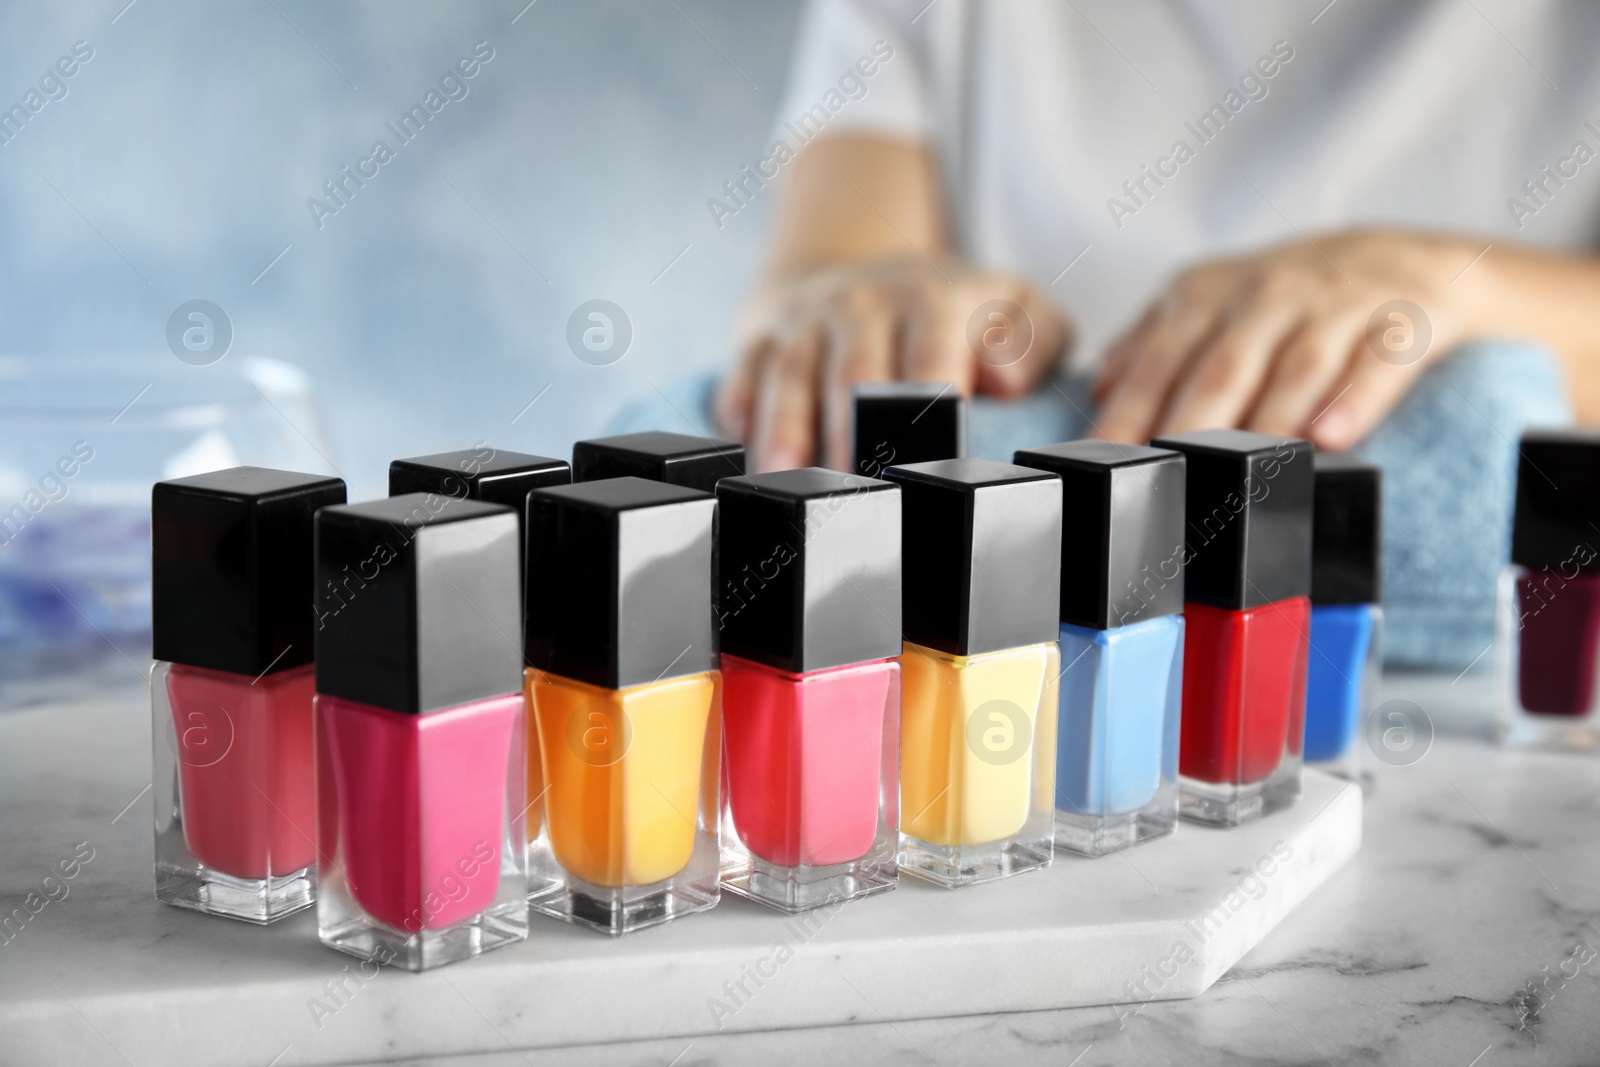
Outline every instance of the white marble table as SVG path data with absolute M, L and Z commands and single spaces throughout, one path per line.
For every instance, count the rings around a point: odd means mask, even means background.
M 1411 767 L 1378 766 L 1377 791 L 1367 805 L 1363 848 L 1200 997 L 1130 1006 L 997 1013 L 991 992 L 1028 976 L 973 969 L 952 957 L 922 962 L 927 982 L 968 993 L 975 1014 L 887 1022 L 893 990 L 854 971 L 859 989 L 829 988 L 827 959 L 764 991 L 745 1018 L 770 1010 L 776 1027 L 791 1007 L 836 1004 L 834 1025 L 577 1045 L 627 1033 L 626 1026 L 585 1035 L 568 1030 L 584 1018 L 649 1017 L 686 989 L 701 1000 L 702 961 L 683 953 L 678 990 L 668 961 L 659 1002 L 540 1006 L 489 997 L 496 957 L 436 972 L 434 999 L 394 1004 L 377 986 L 359 990 L 316 1031 L 305 1004 L 345 963 L 310 940 L 261 942 L 261 930 L 194 916 L 150 917 L 151 904 L 102 889 L 148 855 L 148 796 L 138 799 L 147 733 L 134 689 L 105 692 L 69 733 L 25 728 L 41 711 L 0 714 L 0 897 L 9 909 L 85 838 L 96 851 L 60 900 L 49 902 L 0 952 L 0 1063 L 35 1062 L 40 1035 L 59 1036 L 60 1062 L 174 1063 L 197 1006 L 225 989 L 229 1003 L 258 1002 L 264 1027 L 289 1034 L 277 1049 L 262 1044 L 262 1027 L 243 1024 L 216 1058 L 286 1067 L 341 1026 L 363 1040 L 324 1040 L 322 1050 L 350 1046 L 352 1062 L 406 1056 L 416 1045 L 382 1038 L 432 1026 L 462 1037 L 431 1046 L 505 1050 L 415 1062 L 485 1065 L 858 1062 L 873 1063 L 1316 1063 L 1575 1064 L 1600 1062 L 1600 951 L 1600 761 L 1501 752 L 1482 742 L 1482 685 L 1470 678 L 1395 682 L 1390 689 L 1421 704 L 1440 731 L 1429 753 Z M 194 998 L 174 1006 L 157 994 L 186 947 L 193 921 L 207 923 L 207 956 L 197 959 Z M 602 953 L 593 961 L 567 957 L 571 986 L 594 998 Z M 559 1030 L 562 1047 L 531 1050 L 526 1017 L 544 1015 Z M 854 918 L 846 911 L 808 947 L 814 956 Z M 142 1012 L 150 1016 L 137 1042 L 118 1029 Z M 66 753 L 38 751 L 43 734 L 68 739 Z M 284 999 L 286 974 L 307 987 Z

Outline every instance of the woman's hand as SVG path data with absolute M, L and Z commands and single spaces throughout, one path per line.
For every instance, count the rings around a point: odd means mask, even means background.
M 1309 436 L 1320 447 L 1343 450 L 1362 440 L 1398 401 L 1431 361 L 1480 330 L 1482 291 L 1478 284 L 1454 284 L 1482 250 L 1482 244 L 1452 237 L 1393 231 L 1357 231 L 1288 244 L 1255 255 L 1203 264 L 1183 272 L 1110 349 L 1094 391 L 1102 406 L 1095 430 L 1107 439 L 1142 442 L 1158 435 L 1215 427 L 1238 427 L 1276 435 Z
M 807 466 L 820 451 L 826 466 L 845 471 L 850 465 L 851 389 L 856 383 L 901 380 L 952 383 L 964 396 L 975 392 L 1004 397 L 1021 396 L 1058 366 L 1072 339 L 1069 320 L 1046 296 L 1019 278 L 910 255 L 831 267 L 794 281 L 772 284 L 753 302 L 740 333 L 738 362 L 720 388 L 716 409 L 723 432 L 751 444 L 757 471 Z

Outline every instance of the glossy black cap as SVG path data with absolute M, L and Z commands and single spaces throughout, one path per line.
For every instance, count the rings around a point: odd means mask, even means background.
M 1566 429 L 1529 431 L 1520 440 L 1511 562 L 1531 568 L 1557 568 L 1588 573 L 1600 572 L 1600 431 Z
M 1151 445 L 1183 452 L 1187 458 L 1185 598 L 1189 601 L 1232 610 L 1245 610 L 1288 598 L 1310 595 L 1312 515 L 1314 482 L 1313 447 L 1308 441 L 1233 430 L 1204 430 L 1158 438 Z
M 1369 604 L 1381 601 L 1381 471 L 1375 466 L 1346 453 L 1317 452 L 1314 462 L 1315 480 L 1313 519 L 1313 552 L 1311 598 L 1315 604 Z
M 630 476 L 711 492 L 720 478 L 742 475 L 746 470 L 743 445 L 719 439 L 653 431 L 575 442 L 573 449 L 573 481 L 581 482 Z
M 570 483 L 572 479 L 570 465 L 564 460 L 481 447 L 470 449 L 395 460 L 389 465 L 389 496 L 421 492 L 498 504 L 512 508 L 520 518 L 524 512 L 528 493 L 534 489 Z
M 1058 601 L 1063 505 L 1059 479 L 1048 472 L 982 459 L 949 459 L 888 468 L 883 478 L 900 486 L 902 499 L 903 631 L 906 641 L 955 655 L 970 656 L 1058 640 Z
M 1015 452 L 1014 460 L 1018 465 L 1052 472 L 1060 476 L 1065 516 L 1061 554 L 1060 621 L 1082 627 L 1104 630 L 1182 612 L 1185 586 L 1183 548 L 1186 511 L 1186 458 L 1174 450 L 1091 440 L 1080 440 Z
M 901 490 L 893 483 L 812 467 L 723 480 L 716 489 L 721 515 L 718 601 L 723 651 L 794 674 L 901 655 L 901 616 Z
M 338 478 L 253 467 L 240 467 L 156 483 L 152 490 L 152 634 L 154 659 L 253 677 L 297 667 L 313 661 L 313 517 L 318 508 L 346 502 L 346 485 Z
M 416 492 L 383 500 L 323 509 L 316 519 L 317 599 L 317 693 L 402 713 L 419 714 L 520 690 L 518 567 L 518 524 L 514 512 L 504 506 Z
M 526 662 L 542 671 L 615 690 L 713 670 L 719 665 L 713 606 L 717 505 L 714 497 L 699 490 L 633 477 L 621 477 L 535 491 L 529 498 L 525 646 Z
M 966 401 L 951 384 L 894 382 L 860 384 L 853 388 L 852 451 L 852 473 L 877 478 L 887 467 L 963 457 L 966 449 Z

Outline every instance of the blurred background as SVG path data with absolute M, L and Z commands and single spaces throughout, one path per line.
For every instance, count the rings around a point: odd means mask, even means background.
M 0 109 L 17 105 L 0 144 L 0 495 L 0 675 L 13 687 L 83 642 L 141 665 L 148 618 L 148 486 L 154 480 L 241 462 L 342 474 L 354 499 L 383 495 L 389 459 L 491 441 L 500 448 L 556 455 L 668 381 L 724 362 L 730 319 L 754 272 L 771 197 L 716 225 L 705 202 L 768 146 L 801 4 L 794 2 L 513 2 L 472 5 L 268 1 L 238 5 L 114 0 L 0 8 Z M 622 359 L 579 360 L 567 345 L 568 318 L 592 299 L 619 306 L 633 334 Z M 323 185 L 357 170 L 380 138 L 395 151 L 361 187 L 346 179 L 341 207 Z M 445 102 L 407 143 L 388 129 L 432 90 Z M 461 58 L 478 61 L 470 79 L 455 67 Z M 337 212 L 313 213 L 311 197 Z

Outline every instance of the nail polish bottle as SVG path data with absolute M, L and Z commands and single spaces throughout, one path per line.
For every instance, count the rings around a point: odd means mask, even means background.
M 530 826 L 530 906 L 537 912 L 616 936 L 713 907 L 718 901 L 721 703 L 712 599 L 716 536 L 716 501 L 702 491 L 629 476 L 537 490 L 530 496 L 525 685 L 537 728 L 537 745 L 529 753 L 542 764 L 541 821 Z
M 1305 763 L 1351 781 L 1362 782 L 1359 736 L 1375 698 L 1381 664 L 1382 609 L 1380 605 L 1381 557 L 1381 470 L 1346 453 L 1318 453 L 1314 457 L 1313 547 L 1310 637 L 1304 755 Z
M 888 466 L 964 457 L 966 446 L 966 401 L 951 383 L 900 382 L 862 383 L 852 389 L 852 473 L 876 479 Z
M 257 923 L 270 923 L 312 905 L 316 886 L 312 636 L 313 516 L 318 507 L 345 502 L 345 486 L 341 479 L 248 466 L 155 483 L 152 492 L 152 583 L 153 665 L 150 684 L 153 731 L 156 898 L 168 904 Z
M 576 442 L 573 448 L 573 481 L 580 482 L 631 476 L 711 492 L 721 478 L 745 473 L 745 451 L 740 444 L 719 439 L 656 431 L 650 431 Z
M 318 924 L 321 942 L 340 951 L 418 971 L 460 960 L 524 939 L 527 933 L 524 811 L 525 719 L 518 648 L 517 525 L 515 513 L 499 505 L 419 493 L 321 510 L 316 519 L 318 599 L 316 695 L 319 877 Z
M 1055 819 L 1057 847 L 1094 857 L 1173 831 L 1178 817 L 1178 745 L 1184 659 L 1184 586 L 1185 456 L 1170 450 L 1084 439 L 1015 453 L 1016 463 L 1059 474 L 1065 512 L 1060 573 L 1059 645 L 1062 665 L 1056 759 Z
M 1600 433 L 1587 430 L 1546 430 L 1525 432 L 1520 443 L 1510 565 L 1500 577 L 1497 602 L 1497 665 L 1500 677 L 1499 734 L 1504 743 L 1515 746 L 1594 752 L 1600 749 L 1600 597 Z
M 888 468 L 883 477 L 901 488 L 904 589 L 903 699 L 900 726 L 900 870 L 947 887 L 975 884 L 1045 867 L 1052 861 L 1057 693 L 1060 662 L 1056 644 L 1063 502 L 1060 481 L 1054 474 L 982 459 L 951 459 Z
M 390 463 L 388 493 L 391 497 L 411 493 L 431 493 L 446 497 L 478 500 L 512 508 L 520 524 L 524 522 L 527 496 L 533 489 L 572 483 L 571 467 L 565 460 L 500 450 L 481 444 L 470 449 L 395 460 Z M 519 558 L 525 548 L 519 535 Z
M 1231 430 L 1205 430 L 1157 439 L 1151 445 L 1181 451 L 1186 455 L 1185 640 L 1179 764 L 1181 817 L 1215 825 L 1236 825 L 1295 802 L 1300 794 L 1310 619 L 1313 451 L 1309 441 Z
M 897 883 L 901 619 L 901 492 L 892 483 L 815 468 L 804 468 L 722 480 L 717 489 L 721 518 L 718 576 L 726 739 L 723 885 L 730 891 L 790 913 L 894 888 Z

